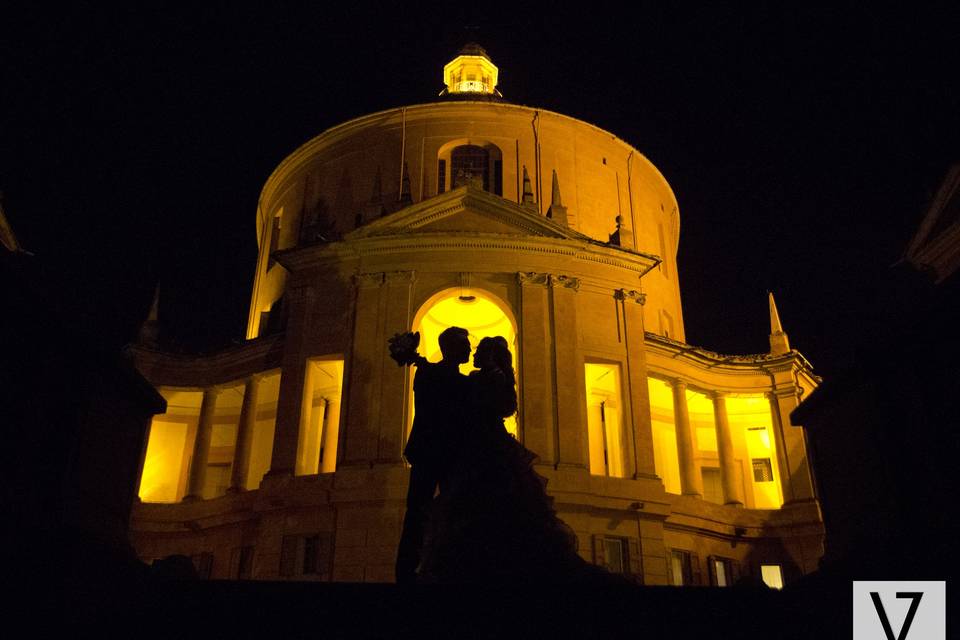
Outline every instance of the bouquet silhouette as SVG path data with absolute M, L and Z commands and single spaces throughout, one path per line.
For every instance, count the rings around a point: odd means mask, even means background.
M 419 332 L 406 332 L 396 334 L 388 340 L 389 350 L 390 357 L 400 366 L 418 364 L 425 359 L 417 352 L 420 340 L 420 336 Z

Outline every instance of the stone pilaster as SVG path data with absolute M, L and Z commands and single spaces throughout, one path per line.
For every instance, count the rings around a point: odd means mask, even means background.
M 694 460 L 694 444 L 686 398 L 687 383 L 678 379 L 671 384 L 674 399 L 675 429 L 676 433 L 681 489 L 681 494 L 702 497 L 703 493 L 702 484 L 702 479 L 697 472 Z
M 540 456 L 540 461 L 544 464 L 554 465 L 557 461 L 557 438 L 554 406 L 552 353 L 550 335 L 550 312 L 547 286 L 548 274 L 531 272 L 518 272 L 517 278 L 520 289 L 519 331 L 520 335 L 520 374 L 521 436 L 526 447 Z
M 381 369 L 379 427 L 378 431 L 376 461 L 380 463 L 397 464 L 402 463 L 402 453 L 405 437 L 407 406 L 409 402 L 409 367 L 398 367 L 390 357 L 387 347 L 387 339 L 395 333 L 410 330 L 412 322 L 412 290 L 416 275 L 412 270 L 384 273 L 384 286 L 380 288 L 381 306 L 384 310 L 384 325 L 376 343 L 379 353 L 372 353 L 371 357 L 380 356 Z
M 783 497 L 785 503 L 814 500 L 815 492 L 807 455 L 804 429 L 793 425 L 790 421 L 790 414 L 799 404 L 795 388 L 791 385 L 780 388 L 767 394 L 770 402 L 773 429 Z
M 716 436 L 718 448 L 722 491 L 725 504 L 743 507 L 743 498 L 740 486 L 737 481 L 736 468 L 732 438 L 726 406 L 725 394 L 717 392 L 712 396 L 714 407 Z
M 229 492 L 240 492 L 246 489 L 254 433 L 257 416 L 259 385 L 262 378 L 261 374 L 254 374 L 246 380 L 238 427 L 236 443 Z
M 587 431 L 585 377 L 583 361 L 578 344 L 578 320 L 575 297 L 580 285 L 579 279 L 561 275 L 550 275 L 548 280 L 552 301 L 552 322 L 554 351 L 553 358 L 556 365 L 555 391 L 558 434 L 558 465 L 571 467 L 588 468 L 588 435 Z
M 191 461 L 187 494 L 184 498 L 185 501 L 192 501 L 202 499 L 206 477 L 207 465 L 211 443 L 214 417 L 216 409 L 217 398 L 221 390 L 217 387 L 209 387 L 204 389 L 197 431 Z
M 380 289 L 383 285 L 384 276 L 383 272 L 358 274 L 354 279 L 356 294 L 353 335 L 351 351 L 348 383 L 345 387 L 348 397 L 346 420 L 342 445 L 343 449 L 342 462 L 347 465 L 371 464 L 376 457 L 379 432 L 379 391 L 384 355 L 387 351 L 387 344 L 377 342 L 382 332 L 380 325 Z
M 307 361 L 306 344 L 316 297 L 315 289 L 311 285 L 288 289 L 286 296 L 289 310 L 279 393 L 276 425 L 269 476 L 293 475 L 296 468 L 304 393 L 307 382 Z
M 625 347 L 627 353 L 625 378 L 632 418 L 632 443 L 634 463 L 633 478 L 656 478 L 653 435 L 650 413 L 646 358 L 644 346 L 644 336 L 643 305 L 646 299 L 646 294 L 633 290 L 620 289 L 615 292 L 615 297 L 620 303 L 623 321 L 623 332 Z

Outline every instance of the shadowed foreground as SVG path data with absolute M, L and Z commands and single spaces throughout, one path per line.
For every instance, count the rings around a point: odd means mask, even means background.
M 269 637 L 372 638 L 419 637 L 481 638 L 521 637 L 534 638 L 598 638 L 621 637 L 670 638 L 705 637 L 728 638 L 815 638 L 850 637 L 849 582 L 828 588 L 813 576 L 792 589 L 780 593 L 760 587 L 710 588 L 632 587 L 603 590 L 545 585 L 529 588 L 385 584 L 146 580 L 131 589 L 105 594 L 76 589 L 55 607 L 63 610 L 42 612 L 35 619 L 64 625 L 65 629 L 146 637 Z

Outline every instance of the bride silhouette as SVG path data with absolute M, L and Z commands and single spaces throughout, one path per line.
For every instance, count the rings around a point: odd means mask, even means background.
M 545 492 L 547 481 L 534 470 L 535 454 L 524 447 L 505 430 L 504 419 L 516 413 L 517 400 L 511 354 L 505 339 L 499 336 L 483 338 L 477 346 L 473 360 L 476 369 L 468 377 L 468 392 L 459 423 L 448 426 L 461 432 L 449 441 L 455 444 L 450 452 L 447 483 L 431 506 L 419 574 L 419 581 L 441 583 L 481 583 L 556 582 L 627 584 L 623 580 L 582 559 L 577 552 L 577 538 L 572 529 L 556 516 L 552 498 Z M 414 356 L 399 364 L 417 364 L 421 357 Z

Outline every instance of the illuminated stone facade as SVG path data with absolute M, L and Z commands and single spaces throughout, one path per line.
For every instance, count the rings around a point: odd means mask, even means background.
M 501 102 L 495 88 L 497 71 L 481 48 L 471 46 L 444 69 L 444 100 L 367 115 L 325 131 L 285 159 L 264 185 L 256 217 L 259 252 L 245 343 L 209 357 L 183 357 L 140 347 L 137 364 L 168 400 L 168 411 L 152 423 L 132 525 L 134 544 L 145 561 L 177 553 L 192 555 L 204 574 L 219 578 L 391 581 L 408 474 L 401 454 L 412 417 L 411 374 L 388 359 L 386 339 L 397 331 L 420 330 L 428 357 L 436 359 L 436 335 L 448 324 L 465 326 L 473 339 L 503 334 L 514 348 L 520 410 L 508 428 L 537 455 L 562 518 L 577 531 L 582 555 L 649 584 L 730 584 L 742 577 L 776 583 L 814 570 L 822 553 L 823 531 L 801 427 L 792 426 L 788 415 L 818 383 L 808 364 L 787 342 L 771 298 L 771 351 L 757 355 L 728 357 L 685 344 L 676 255 L 680 232 L 677 202 L 666 180 L 643 154 L 605 130 L 561 114 Z

